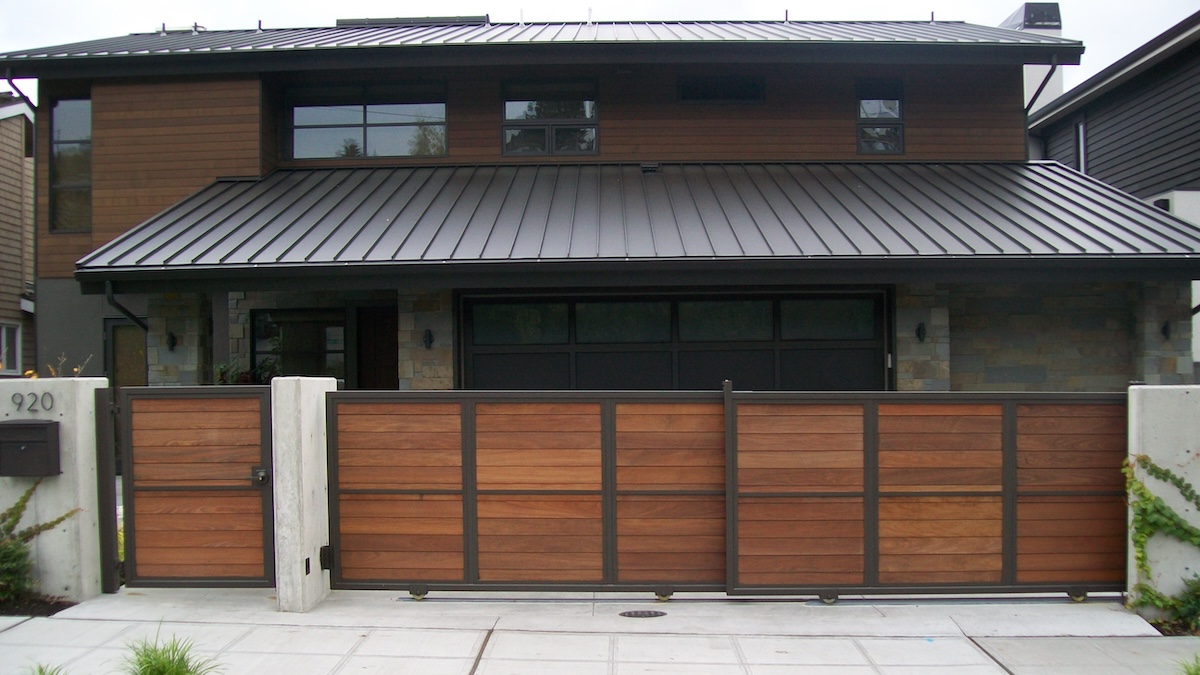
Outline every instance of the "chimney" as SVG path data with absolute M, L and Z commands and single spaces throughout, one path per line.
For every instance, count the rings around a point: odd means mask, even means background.
M 1062 37 L 1062 26 L 1061 15 L 1058 2 L 1047 3 L 1024 3 L 1007 19 L 999 26 L 1002 28 L 1056 37 Z M 1027 106 L 1050 70 L 1050 65 L 1025 65 L 1024 70 L 1024 102 Z M 1061 95 L 1064 90 L 1062 71 L 1060 67 L 1051 78 L 1032 108 L 1031 113 Z

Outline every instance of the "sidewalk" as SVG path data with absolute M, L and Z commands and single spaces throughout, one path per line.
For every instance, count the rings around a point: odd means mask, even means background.
M 125 589 L 119 594 L 93 599 L 49 618 L 0 618 L 0 675 L 28 672 L 35 663 L 62 666 L 69 675 L 115 673 L 130 641 L 175 636 L 193 641 L 195 653 L 218 659 L 226 675 L 288 675 L 367 673 L 487 675 L 686 673 L 690 675 L 873 674 L 1054 674 L 1179 673 L 1178 664 L 1200 654 L 1200 638 L 1165 638 L 1113 599 L 1073 603 L 1063 597 L 980 600 L 926 599 L 844 599 L 831 607 L 808 599 L 730 599 L 723 595 L 682 594 L 663 604 L 646 594 L 434 593 L 419 603 L 400 591 L 335 592 L 309 614 L 277 613 L 272 590 Z M 662 611 L 666 616 L 627 619 L 619 614 L 631 610 Z

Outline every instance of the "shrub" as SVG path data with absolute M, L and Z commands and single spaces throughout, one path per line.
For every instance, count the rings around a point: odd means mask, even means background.
M 17 529 L 23 516 L 28 503 L 41 481 L 39 477 L 12 506 L 0 513 L 0 602 L 6 602 L 27 596 L 33 592 L 32 563 L 29 556 L 29 542 L 38 535 L 57 526 L 80 510 L 74 509 L 51 521 L 30 526 L 20 530 Z
M 1200 655 L 1196 655 L 1191 662 L 1183 662 L 1180 664 L 1181 668 L 1180 675 L 1200 675 Z
M 124 672 L 133 675 L 206 675 L 219 672 L 219 666 L 214 660 L 191 655 L 192 643 L 188 640 L 180 640 L 173 636 L 169 641 L 160 644 L 157 635 L 153 641 L 143 639 L 139 642 L 129 645 L 130 652 L 126 657 Z
M 1185 589 L 1174 597 L 1170 612 L 1173 619 L 1183 624 L 1189 630 L 1193 632 L 1200 631 L 1200 574 L 1185 582 Z

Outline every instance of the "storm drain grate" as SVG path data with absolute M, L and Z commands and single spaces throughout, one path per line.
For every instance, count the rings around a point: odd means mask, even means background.
M 661 617 L 666 615 L 667 612 L 655 610 L 632 610 L 630 611 L 620 612 L 619 616 L 631 618 L 648 618 Z

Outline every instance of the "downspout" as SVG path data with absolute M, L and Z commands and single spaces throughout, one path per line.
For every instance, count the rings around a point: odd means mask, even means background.
M 1027 117 L 1038 99 L 1055 73 L 1058 67 L 1058 56 L 1052 56 L 1051 66 L 1045 77 L 1033 96 L 1025 109 L 1025 115 Z
M 111 281 L 105 281 L 106 298 L 109 305 L 116 309 L 124 316 L 144 331 L 148 333 L 148 325 L 146 322 L 116 300 Z
M 36 107 L 32 102 L 17 86 L 13 80 L 11 68 L 5 70 L 5 78 L 12 91 L 16 93 L 20 100 L 28 106 L 31 111 L 36 111 Z

